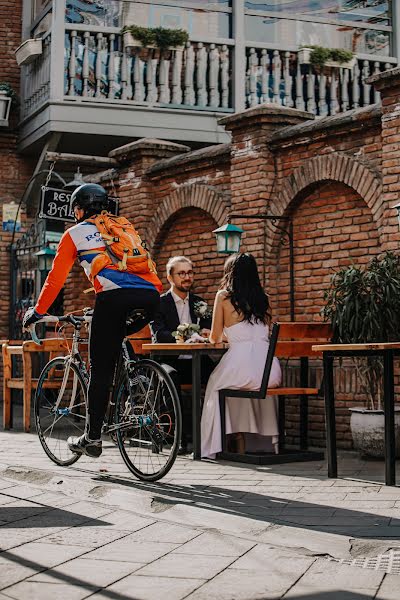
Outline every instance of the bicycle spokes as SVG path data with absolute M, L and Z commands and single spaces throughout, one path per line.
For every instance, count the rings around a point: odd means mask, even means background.
M 121 383 L 116 400 L 116 410 L 115 427 L 121 452 L 128 467 L 139 477 L 143 479 L 157 479 L 168 470 L 175 457 L 180 437 L 180 414 L 176 391 L 170 379 L 159 365 L 148 360 L 141 360 L 129 370 L 129 376 Z

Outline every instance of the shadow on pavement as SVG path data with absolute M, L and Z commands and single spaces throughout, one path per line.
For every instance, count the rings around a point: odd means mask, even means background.
M 57 567 L 50 569 L 40 563 L 17 556 L 9 551 L 3 551 L 0 555 L 3 561 L 6 560 L 31 569 L 37 572 L 47 572 L 46 574 L 54 578 L 54 583 L 62 583 L 88 590 L 89 594 L 90 595 L 96 592 L 101 593 L 102 597 L 112 600 L 136 600 L 132 595 L 127 596 L 111 590 L 104 588 L 97 587 L 73 576 L 71 576 L 55 570 Z M 7 588 L 3 588 L 2 592 L 7 593 Z M 38 587 L 41 582 L 37 582 Z
M 0 505 L 0 553 L 1 551 L 1 531 L 5 528 L 14 528 L 25 529 L 41 527 L 71 527 L 85 523 L 85 526 L 108 526 L 108 522 L 82 514 L 42 504 L 33 500 L 25 500 L 31 504 L 30 506 Z M 4 492 L 0 492 L 1 496 L 8 496 L 11 502 L 22 502 L 18 497 L 7 494 Z
M 243 492 L 210 485 L 206 486 L 199 485 L 137 482 L 114 476 L 103 475 L 93 478 L 99 481 L 119 484 L 138 490 L 144 490 L 153 494 L 153 503 L 155 507 L 155 512 L 163 512 L 178 504 L 192 505 L 196 507 L 214 511 L 232 516 L 242 517 L 267 523 L 342 535 L 356 537 L 398 538 L 400 529 L 400 518 L 396 526 L 388 524 L 395 518 L 375 514 L 371 512 L 360 511 L 323 504 L 315 504 L 310 502 L 260 494 L 253 492 Z

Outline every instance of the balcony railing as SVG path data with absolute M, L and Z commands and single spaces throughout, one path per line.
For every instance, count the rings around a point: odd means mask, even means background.
M 252 46 L 245 49 L 246 62 L 243 74 L 245 81 L 245 98 L 239 98 L 233 87 L 233 68 L 236 49 L 232 39 L 221 42 L 190 40 L 184 49 L 163 51 L 143 48 L 127 48 L 117 28 L 67 24 L 64 33 L 64 75 L 63 86 L 53 99 L 50 72 L 53 78 L 59 66 L 52 64 L 52 54 L 55 43 L 49 31 L 44 38 L 43 53 L 31 65 L 24 67 L 22 97 L 22 119 L 30 116 L 48 100 L 73 100 L 84 102 L 137 105 L 163 109 L 187 109 L 195 111 L 231 112 L 243 106 L 252 107 L 265 102 L 270 102 L 313 112 L 320 117 L 377 102 L 380 95 L 365 82 L 369 75 L 389 68 L 394 65 L 384 60 L 359 58 L 352 70 L 335 68 L 319 74 L 308 65 L 299 65 L 297 52 Z

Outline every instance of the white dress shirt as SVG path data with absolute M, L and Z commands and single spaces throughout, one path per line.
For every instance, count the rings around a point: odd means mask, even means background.
M 192 323 L 192 320 L 190 314 L 189 298 L 189 294 L 183 299 L 171 290 L 172 297 L 173 297 L 178 315 L 180 325 L 181 324 L 188 323 Z M 192 358 L 191 355 L 179 355 L 177 359 L 183 359 L 187 360 Z
M 171 290 L 172 297 L 173 297 L 178 315 L 180 325 L 181 324 L 188 323 L 192 323 L 190 312 L 189 299 L 189 294 L 183 299 Z

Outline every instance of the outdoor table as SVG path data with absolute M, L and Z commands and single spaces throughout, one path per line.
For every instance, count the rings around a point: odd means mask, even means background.
M 333 362 L 335 357 L 382 356 L 384 364 L 384 412 L 385 434 L 385 481 L 386 485 L 394 486 L 396 477 L 395 472 L 395 461 L 396 457 L 395 438 L 394 386 L 394 367 L 393 363 L 395 355 L 400 355 L 400 342 L 394 343 L 339 344 L 314 345 L 312 349 L 317 352 L 323 352 L 324 391 L 327 445 L 328 467 L 328 477 L 337 478 L 336 420 L 335 415 L 335 403 L 333 369 Z
M 201 460 L 201 430 L 200 426 L 201 414 L 201 355 L 220 356 L 224 354 L 228 348 L 228 344 L 224 343 L 213 344 L 209 343 L 194 343 L 190 344 L 180 343 L 149 343 L 142 346 L 143 350 L 150 351 L 152 355 L 191 355 L 192 359 L 192 410 L 193 444 L 193 460 Z

